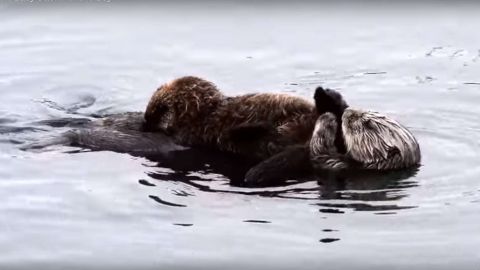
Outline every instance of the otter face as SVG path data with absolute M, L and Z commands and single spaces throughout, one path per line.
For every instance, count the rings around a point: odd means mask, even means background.
M 414 136 L 404 127 L 394 120 L 375 112 L 350 109 L 346 109 L 342 117 L 342 130 L 348 155 L 355 160 L 364 164 L 364 168 L 377 169 L 395 169 L 404 168 L 418 164 L 420 161 L 420 148 Z
M 144 117 L 145 121 L 145 130 L 150 131 L 161 131 L 173 134 L 180 131 L 185 131 L 195 123 L 202 122 L 207 115 L 223 100 L 223 96 L 214 84 L 199 78 L 189 76 L 177 79 L 158 88 L 153 95 L 147 106 Z
M 144 130 L 147 131 L 162 131 L 167 133 L 171 133 L 174 122 L 174 118 L 173 105 L 170 101 L 171 99 L 169 92 L 165 86 L 161 86 L 156 90 L 147 106 L 144 117 L 145 121 Z

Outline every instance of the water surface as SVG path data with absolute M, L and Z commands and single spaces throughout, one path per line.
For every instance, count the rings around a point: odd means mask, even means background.
M 407 5 L 365 6 L 296 4 L 195 4 L 187 2 L 178 5 L 107 3 L 11 3 L 0 4 L 0 184 L 0 269 L 103 269 L 107 268 L 136 269 L 246 268 L 315 269 L 478 269 L 480 262 L 480 181 L 480 107 L 480 44 L 478 6 L 459 4 L 453 9 L 449 6 Z M 341 179 L 317 178 L 293 182 L 281 187 L 249 189 L 230 185 L 228 174 L 241 165 L 225 162 L 222 171 L 209 163 L 188 170 L 189 160 L 180 168 L 157 161 L 107 151 L 93 152 L 67 146 L 54 146 L 45 151 L 23 151 L 19 148 L 26 143 L 52 138 L 69 128 L 34 124 L 45 120 L 143 110 L 152 92 L 161 83 L 182 75 L 196 75 L 212 80 L 228 95 L 256 92 L 284 92 L 310 99 L 316 86 L 321 85 L 340 90 L 352 106 L 376 110 L 390 115 L 410 128 L 419 140 L 423 155 L 422 167 L 417 172 L 389 175 L 359 175 Z

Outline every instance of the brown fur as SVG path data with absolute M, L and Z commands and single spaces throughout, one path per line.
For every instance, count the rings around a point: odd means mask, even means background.
M 163 85 L 154 93 L 146 109 L 145 118 L 147 126 L 152 130 L 162 130 L 171 133 L 178 143 L 189 145 L 207 145 L 226 151 L 262 159 L 282 151 L 288 145 L 300 144 L 304 145 L 309 142 L 318 115 L 313 104 L 301 98 L 282 94 L 249 94 L 232 97 L 224 96 L 211 82 L 195 77 L 183 77 Z M 254 136 L 250 139 L 240 140 L 232 138 L 232 130 L 250 125 L 270 129 L 265 136 Z
M 356 168 L 379 170 L 386 170 L 410 168 L 419 165 L 421 160 L 420 148 L 413 134 L 395 120 L 381 114 L 374 112 L 348 108 L 344 112 L 342 118 L 342 126 L 339 127 L 335 116 L 331 113 L 325 113 L 318 118 L 312 138 L 310 142 L 310 154 L 314 167 L 321 169 L 325 169 L 338 170 Z M 345 155 L 338 153 L 334 145 L 335 135 L 340 127 L 341 128 L 347 151 Z

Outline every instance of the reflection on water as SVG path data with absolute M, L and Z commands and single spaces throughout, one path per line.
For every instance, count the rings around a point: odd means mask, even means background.
M 339 238 L 323 238 L 319 240 L 320 242 L 325 243 L 330 243 L 340 240 Z
M 186 207 L 186 205 L 177 204 L 165 201 L 156 196 L 152 195 L 150 195 L 149 198 L 150 198 L 156 202 L 167 206 L 180 207 Z
M 284 186 L 277 186 L 273 191 L 269 188 L 257 188 L 252 190 L 245 188 L 235 188 L 232 184 L 233 179 L 241 180 L 251 164 L 241 164 L 241 160 L 227 159 L 223 156 L 215 156 L 210 153 L 208 161 L 203 162 L 208 155 L 205 151 L 201 154 L 202 160 L 197 157 L 190 160 L 183 156 L 196 157 L 189 151 L 184 151 L 179 159 L 169 159 L 170 164 L 173 160 L 176 164 L 170 167 L 158 162 L 158 164 L 174 170 L 156 173 L 150 172 L 149 177 L 162 181 L 171 181 L 180 182 L 204 192 L 227 193 L 300 200 L 320 201 L 314 204 L 322 207 L 321 212 L 342 213 L 339 208 L 351 208 L 358 211 L 382 211 L 408 209 L 417 206 L 398 206 L 395 202 L 407 196 L 406 189 L 417 186 L 417 182 L 410 178 L 416 174 L 417 168 L 406 170 L 385 173 L 362 171 L 339 175 L 330 174 L 305 177 L 287 182 Z M 317 183 L 314 187 L 304 187 L 297 184 L 309 181 Z M 176 196 L 191 196 L 188 192 L 174 191 Z M 140 180 L 145 185 L 156 186 L 152 183 Z M 159 202 L 160 198 L 154 197 Z M 322 209 L 326 206 L 330 209 Z M 170 203 L 173 207 L 177 205 Z
M 257 223 L 266 224 L 271 223 L 270 221 L 262 220 L 245 220 L 242 222 L 253 223 Z
M 306 269 L 476 269 L 480 263 L 478 229 L 480 205 L 480 150 L 479 93 L 480 47 L 478 5 L 471 3 L 457 3 L 454 9 L 447 5 L 402 3 L 383 5 L 329 5 L 309 3 L 287 4 L 211 3 L 140 4 L 114 3 L 74 5 L 69 3 L 0 2 L 2 12 L 0 35 L 0 213 L 0 269 L 96 269 L 195 269 L 199 268 L 290 269 L 302 266 Z M 418 138 L 422 151 L 422 166 L 416 170 L 379 174 L 313 175 L 291 180 L 280 186 L 264 188 L 247 188 L 240 186 L 243 176 L 252 163 L 231 156 L 198 149 L 178 149 L 171 145 L 164 146 L 165 155 L 156 156 L 140 151 L 131 155 L 117 152 L 126 141 L 119 137 L 109 145 L 109 151 L 98 151 L 90 141 L 91 150 L 64 146 L 55 139 L 71 129 L 88 130 L 106 115 L 142 111 L 154 89 L 164 82 L 183 75 L 196 75 L 214 81 L 228 96 L 256 91 L 288 93 L 310 99 L 316 86 L 321 85 L 339 90 L 353 107 L 377 110 L 403 122 Z M 122 129 L 134 128 L 140 123 L 133 121 Z M 49 142 L 32 148 L 37 142 Z

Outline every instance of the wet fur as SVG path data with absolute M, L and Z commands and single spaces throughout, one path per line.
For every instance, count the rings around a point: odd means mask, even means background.
M 231 97 L 224 96 L 213 83 L 196 77 L 183 77 L 163 85 L 154 93 L 146 109 L 145 118 L 147 129 L 152 130 L 162 130 L 171 134 L 178 144 L 210 146 L 220 150 L 243 155 L 261 160 L 281 152 L 289 145 L 306 145 L 310 139 L 318 113 L 313 104 L 301 98 L 280 94 L 249 94 Z
M 419 164 L 421 159 L 420 149 L 418 143 L 412 133 L 399 123 L 393 119 L 379 113 L 370 111 L 364 111 L 356 109 L 346 109 L 342 117 L 342 131 L 347 151 L 347 156 L 361 163 L 364 168 L 380 170 L 397 169 L 407 168 Z
M 273 156 L 263 161 L 252 168 L 247 172 L 245 179 L 246 183 L 270 183 L 282 181 L 292 177 L 296 177 L 306 173 L 312 172 L 313 168 L 334 169 L 338 170 L 347 168 L 356 162 L 348 160 L 344 154 L 346 150 L 341 129 L 336 127 L 341 125 L 341 117 L 348 104 L 339 93 L 333 90 L 318 87 L 314 93 L 315 107 L 318 115 L 320 115 L 316 123 L 325 121 L 325 128 L 317 124 L 313 132 L 314 136 L 304 145 L 299 145 L 290 147 L 282 153 Z M 318 144 L 323 146 L 323 149 L 313 146 Z
M 337 118 L 334 114 L 327 112 L 320 116 L 316 122 L 314 132 L 309 144 L 309 153 L 310 159 L 314 168 L 319 169 L 339 170 L 346 169 L 353 166 L 353 163 L 348 161 L 346 156 L 339 152 L 335 144 L 335 140 L 339 130 L 338 126 Z
M 37 125 L 55 127 L 71 127 L 74 128 L 60 135 L 22 146 L 22 150 L 39 150 L 50 146 L 61 145 L 66 145 L 79 147 L 96 151 L 112 151 L 122 153 L 127 153 L 136 156 L 165 156 L 175 151 L 181 151 L 188 148 L 176 144 L 171 137 L 159 132 L 143 132 L 144 121 L 142 112 L 128 112 L 124 113 L 113 114 L 93 121 L 87 118 L 65 118 L 44 120 L 36 123 Z
M 341 121 L 342 115 L 344 111 L 348 106 L 347 102 L 343 98 L 341 94 L 333 90 L 321 87 L 317 87 L 314 95 L 315 105 L 317 111 L 319 115 L 321 115 L 328 112 L 334 115 L 337 122 L 338 126 L 341 126 Z M 341 128 L 340 130 L 339 128 L 334 135 L 335 137 L 335 146 L 338 152 L 344 154 L 346 151 Z
M 337 92 L 319 87 L 314 96 L 317 111 L 320 115 L 317 119 L 311 140 L 307 146 L 299 146 L 290 148 L 287 154 L 279 154 L 268 159 L 255 166 L 247 173 L 246 180 L 252 182 L 257 182 L 277 180 L 294 176 L 298 176 L 301 171 L 308 172 L 312 170 L 342 175 L 353 171 L 358 173 L 358 170 L 383 171 L 388 170 L 414 168 L 419 165 L 421 157 L 419 145 L 413 135 L 404 127 L 394 120 L 378 113 L 352 109 L 348 107 L 342 96 Z M 306 162 L 304 156 L 308 157 Z
M 284 180 L 296 172 L 308 171 L 312 168 L 327 170 L 366 169 L 384 170 L 406 168 L 416 165 L 420 162 L 420 150 L 414 137 L 408 130 L 392 119 L 376 113 L 350 109 L 339 93 L 330 89 L 317 88 L 314 96 L 315 106 L 302 99 L 285 95 L 271 94 L 251 94 L 232 97 L 225 96 L 210 82 L 194 77 L 183 77 L 162 86 L 154 93 L 145 113 L 146 126 L 148 130 L 162 130 L 172 134 L 177 143 L 191 145 L 208 145 L 221 150 L 255 158 L 262 161 L 247 172 L 245 182 L 252 184 L 263 184 Z
M 316 123 L 314 133 L 310 142 L 310 154 L 312 162 L 316 168 L 338 170 L 350 168 L 355 168 L 379 170 L 387 170 L 408 168 L 419 164 L 421 159 L 420 149 L 418 143 L 412 134 L 403 126 L 396 121 L 384 115 L 374 112 L 348 108 L 343 111 L 340 122 L 341 126 L 341 133 L 346 149 L 345 155 L 342 155 L 335 146 L 335 141 L 338 137 L 339 123 L 338 116 L 333 113 L 328 112 L 320 116 Z

